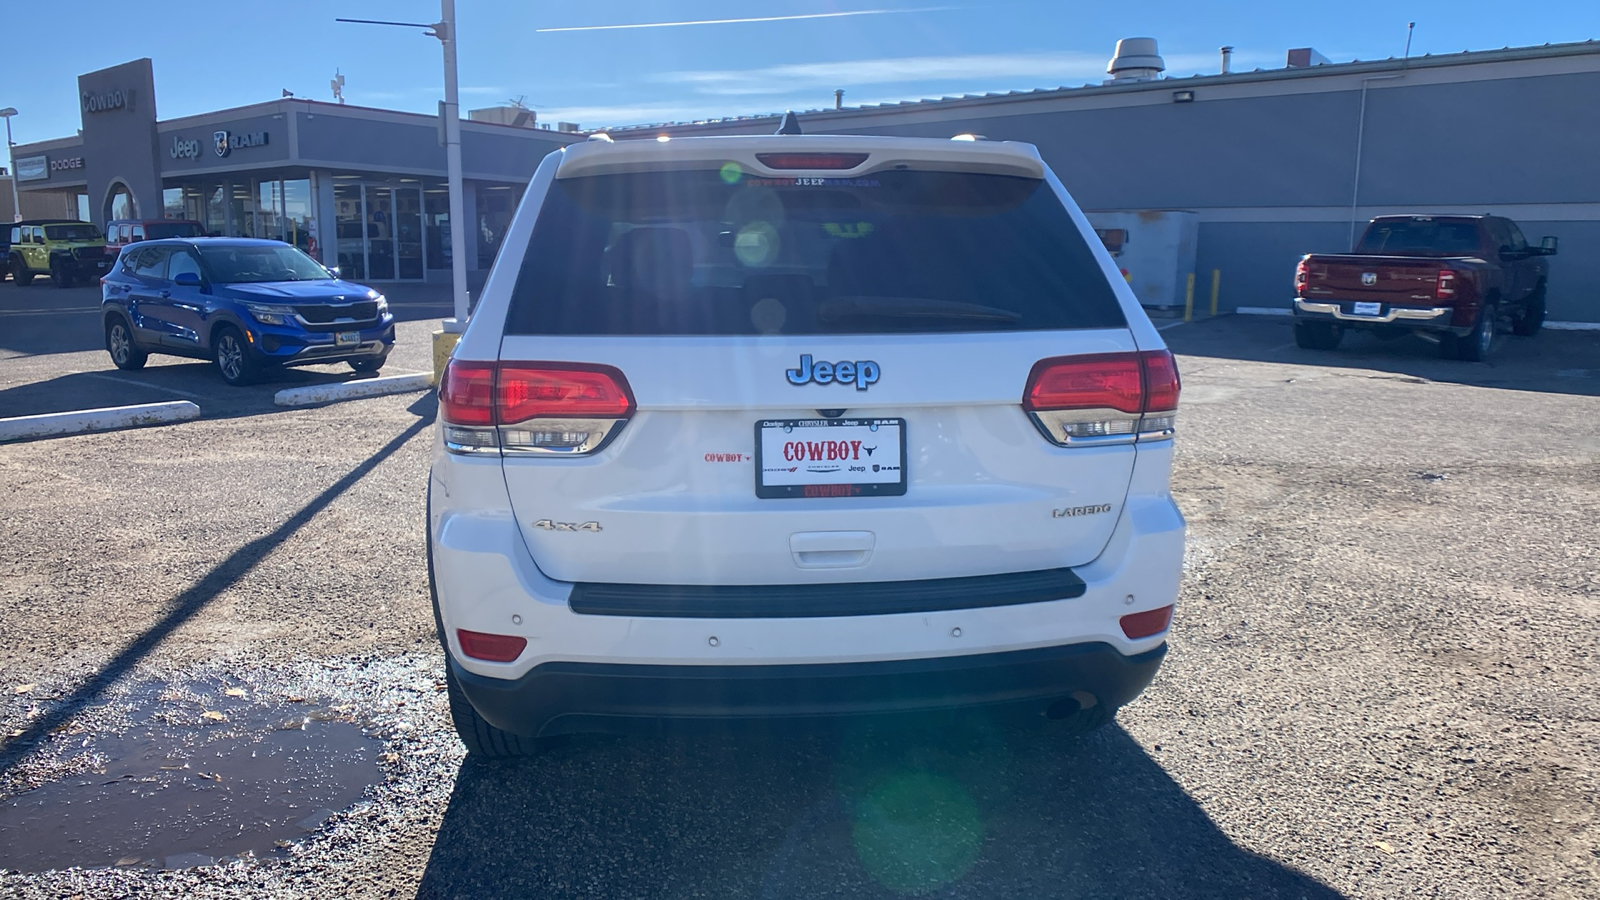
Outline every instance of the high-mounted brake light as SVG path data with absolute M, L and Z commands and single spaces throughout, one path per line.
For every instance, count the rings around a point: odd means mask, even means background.
M 1445 300 L 1455 298 L 1457 291 L 1456 284 L 1458 277 L 1458 273 L 1449 269 L 1441 269 L 1438 273 L 1436 287 L 1436 299 Z
M 1032 368 L 1022 403 L 1046 437 L 1059 445 L 1121 443 L 1137 440 L 1160 440 L 1172 437 L 1181 385 L 1174 359 L 1167 349 L 1052 358 L 1040 361 Z
M 528 453 L 582 455 L 594 452 L 625 423 L 637 407 L 625 377 L 615 367 L 575 363 L 513 362 L 488 363 L 451 360 L 440 386 L 441 417 L 444 421 L 446 449 L 465 454 Z
M 771 169 L 794 170 L 842 170 L 853 169 L 865 162 L 870 154 L 864 153 L 759 153 L 755 156 L 761 164 Z

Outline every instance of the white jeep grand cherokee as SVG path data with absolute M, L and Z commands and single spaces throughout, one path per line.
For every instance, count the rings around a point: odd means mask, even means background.
M 1076 205 L 1030 144 L 877 137 L 780 135 L 582 143 L 551 154 L 537 170 L 442 384 L 428 511 L 430 573 L 455 723 L 469 751 L 495 757 L 529 753 L 548 735 L 665 726 L 691 720 L 821 717 L 998 703 L 1063 720 L 1078 731 L 1104 724 L 1149 683 L 1161 661 L 1181 572 L 1185 524 L 1168 490 L 1179 379 L 1173 360 Z

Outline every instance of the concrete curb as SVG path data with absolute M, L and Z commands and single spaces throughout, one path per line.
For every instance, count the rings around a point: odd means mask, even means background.
M 164 402 L 0 419 L 0 442 L 13 441 L 178 422 L 198 418 L 201 412 L 199 406 L 189 401 Z
M 280 406 L 304 406 L 335 402 L 346 400 L 425 390 L 432 388 L 432 373 L 416 373 L 310 386 L 280 390 L 275 394 L 274 403 Z

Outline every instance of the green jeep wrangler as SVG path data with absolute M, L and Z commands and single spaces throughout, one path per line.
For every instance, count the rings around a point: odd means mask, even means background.
M 16 284 L 26 287 L 37 275 L 48 274 L 57 287 L 65 288 L 80 280 L 94 280 L 108 272 L 113 258 L 107 254 L 105 238 L 94 224 L 71 220 L 28 220 L 11 226 L 8 267 Z

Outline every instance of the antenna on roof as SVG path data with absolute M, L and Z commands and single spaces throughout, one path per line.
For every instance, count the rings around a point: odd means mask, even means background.
M 345 77 L 341 75 L 336 67 L 336 74 L 334 78 L 330 80 L 330 85 L 335 100 L 342 106 L 345 102 L 343 95 L 343 87 L 345 83 Z
M 1412 41 L 1412 37 L 1416 23 L 1414 21 L 1408 23 L 1408 31 L 1404 54 L 1403 61 L 1408 61 L 1409 57 L 1409 52 Z
M 779 135 L 799 135 L 803 133 L 797 117 L 794 111 L 790 110 L 785 113 L 782 123 L 776 133 Z

